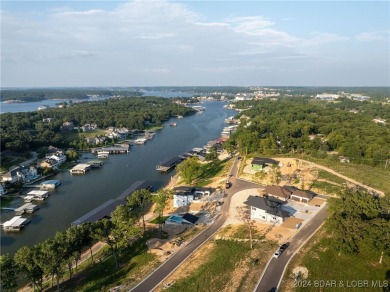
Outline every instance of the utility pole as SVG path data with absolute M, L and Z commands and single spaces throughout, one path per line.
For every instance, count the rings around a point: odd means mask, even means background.
M 387 166 L 389 162 L 389 159 L 386 159 L 385 166 L 385 171 L 387 168 Z

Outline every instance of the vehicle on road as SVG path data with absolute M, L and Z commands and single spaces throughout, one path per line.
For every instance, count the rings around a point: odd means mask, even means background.
M 225 188 L 228 189 L 232 186 L 232 183 L 230 181 L 226 181 L 226 183 Z
M 289 243 L 285 243 L 281 245 L 278 250 L 274 253 L 273 257 L 278 258 L 289 245 Z

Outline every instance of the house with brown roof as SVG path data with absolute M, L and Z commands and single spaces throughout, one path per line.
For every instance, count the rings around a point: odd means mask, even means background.
M 279 186 L 266 186 L 263 191 L 265 195 L 272 196 L 277 198 L 283 201 L 287 201 L 290 197 L 292 193 L 292 191 L 286 188 Z
M 312 194 L 309 192 L 302 190 L 297 189 L 295 190 L 294 190 L 290 197 L 291 200 L 293 200 L 301 202 L 307 203 L 313 198 L 313 194 Z

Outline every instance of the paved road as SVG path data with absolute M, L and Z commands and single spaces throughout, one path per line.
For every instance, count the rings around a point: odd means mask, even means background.
M 323 222 L 324 222 L 328 215 L 325 208 L 323 208 L 305 225 L 302 228 L 291 240 L 289 247 L 277 258 L 272 258 L 258 285 L 255 289 L 256 292 L 262 292 L 277 291 L 278 285 L 281 278 L 283 277 L 284 269 L 290 259 L 295 253 L 297 251 L 301 248 L 308 238 L 310 238 Z
M 220 213 L 214 223 L 188 243 L 188 244 L 179 250 L 133 289 L 130 291 L 139 292 L 151 291 L 158 285 L 168 276 L 188 257 L 209 238 L 222 227 L 228 216 L 230 203 L 232 195 L 237 192 L 246 189 L 260 187 L 259 185 L 241 180 L 235 178 L 237 172 L 239 160 L 236 157 L 230 173 L 234 175 L 229 178 L 232 183 L 232 187 L 226 191 L 227 196 L 224 200 L 224 203 L 221 207 Z

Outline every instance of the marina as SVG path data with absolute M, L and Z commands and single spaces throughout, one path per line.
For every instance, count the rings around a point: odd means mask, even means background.
M 30 219 L 31 223 L 20 232 L 8 232 L 5 236 L 3 229 L 1 239 L 1 253 L 15 253 L 21 246 L 30 246 L 42 242 L 49 237 L 54 236 L 57 231 L 64 231 L 76 220 L 109 200 L 114 199 L 136 181 L 147 180 L 153 182 L 153 187 L 157 189 L 165 186 L 176 172 L 173 168 L 170 173 L 157 171 L 155 166 L 170 158 L 181 155 L 196 147 L 200 147 L 210 141 L 218 138 L 224 126 L 224 119 L 234 114 L 233 110 L 223 108 L 223 103 L 216 101 L 204 102 L 206 109 L 205 114 L 188 116 L 180 120 L 180 127 L 166 127 L 156 132 L 153 139 L 149 140 L 144 147 L 134 147 L 128 155 L 109 155 L 109 159 L 104 160 L 104 166 L 93 170 L 93 175 L 85 175 L 81 177 L 73 175 L 68 171 L 60 172 L 51 178 L 61 184 L 49 191 L 50 197 L 45 204 L 38 204 L 40 208 L 37 214 Z M 31 190 L 25 189 L 25 193 L 18 197 L 9 207 L 15 208 L 22 205 L 27 194 Z M 1 223 L 9 220 L 14 216 L 14 212 L 4 210 L 1 214 L 2 218 Z M 83 153 L 82 161 L 96 160 L 96 155 L 89 153 Z M 176 122 L 176 118 L 172 118 L 171 122 Z

